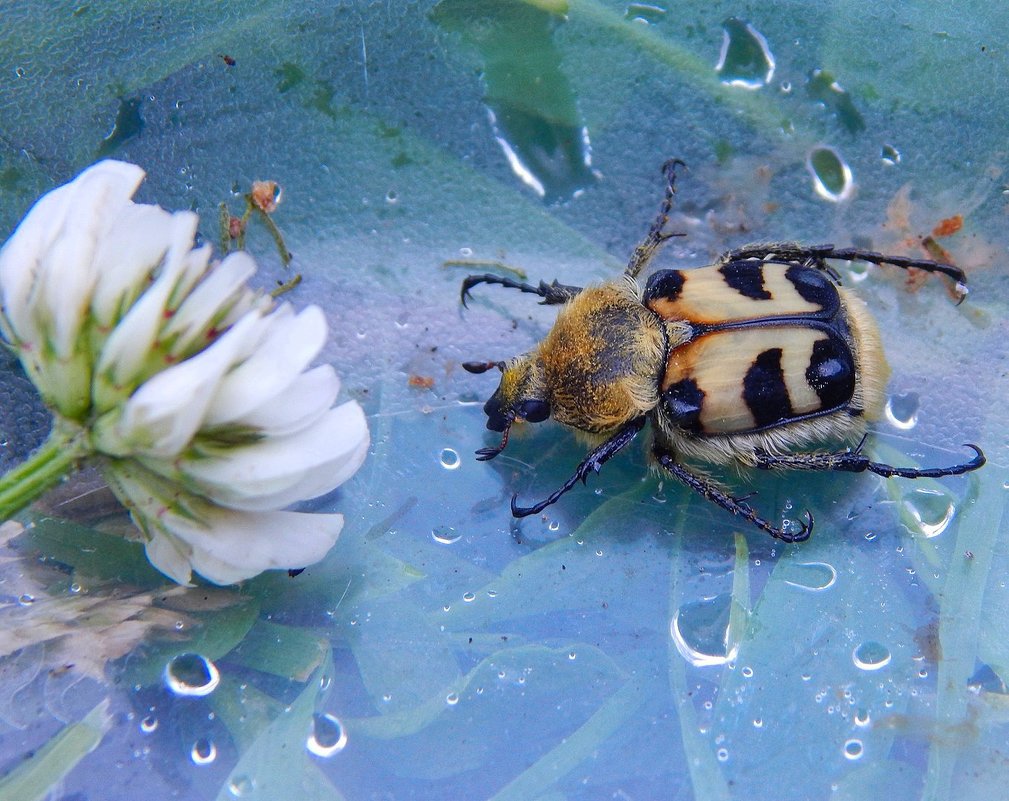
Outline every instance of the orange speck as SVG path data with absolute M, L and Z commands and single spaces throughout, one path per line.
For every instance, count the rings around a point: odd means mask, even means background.
M 963 223 L 963 217 L 959 213 L 953 216 L 942 220 L 933 228 L 932 234 L 936 237 L 944 237 L 949 236 L 961 230 Z
M 281 198 L 281 191 L 275 181 L 254 181 L 250 197 L 253 204 L 264 213 L 269 214 L 276 210 Z
M 431 389 L 434 385 L 434 378 L 432 377 L 411 374 L 408 379 L 408 384 L 411 388 L 424 389 Z

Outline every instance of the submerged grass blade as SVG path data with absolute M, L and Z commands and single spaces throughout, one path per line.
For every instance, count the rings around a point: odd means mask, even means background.
M 981 614 L 994 551 L 1007 528 L 1007 503 L 977 501 L 964 512 L 957 528 L 955 554 L 972 554 L 971 558 L 957 558 L 949 567 L 945 584 L 940 594 L 939 638 L 942 656 L 938 668 L 936 713 L 937 736 L 932 738 L 922 799 L 929 801 L 951 798 L 958 761 L 962 752 L 970 743 L 962 737 L 971 731 L 968 681 L 974 669 L 979 645 Z M 979 498 L 1004 498 L 1003 482 L 1006 478 L 1005 472 L 992 465 L 980 476 L 981 486 Z
M 492 797 L 492 801 L 524 801 L 541 798 L 553 788 L 555 784 L 602 747 L 607 739 L 633 718 L 643 704 L 655 694 L 655 689 L 638 678 L 632 678 L 606 701 L 580 728 L 567 737 Z
M 0 781 L 0 798 L 22 801 L 35 801 L 44 797 L 55 784 L 60 781 L 89 753 L 95 749 L 111 726 L 111 717 L 108 712 L 109 700 L 105 699 L 98 704 L 80 721 L 65 727 L 30 757 L 19 765 Z

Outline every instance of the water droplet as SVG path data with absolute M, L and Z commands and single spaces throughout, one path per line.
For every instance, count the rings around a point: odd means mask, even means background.
M 955 506 L 951 498 L 943 490 L 926 488 L 916 488 L 905 493 L 902 499 L 902 506 L 914 522 L 915 527 L 919 533 L 928 539 L 939 535 L 949 526 L 955 514 Z
M 452 544 L 458 541 L 463 536 L 452 527 L 448 526 L 439 526 L 432 530 L 432 536 L 435 541 L 444 544 Z
M 164 674 L 165 681 L 168 688 L 177 695 L 186 696 L 205 696 L 209 694 L 217 687 L 220 680 L 220 675 L 216 666 L 204 656 L 194 653 L 183 653 L 175 657 L 167 663 Z
M 459 703 L 459 696 L 456 692 L 452 692 L 447 695 L 445 700 L 447 704 L 453 706 Z
M 148 715 L 141 720 L 139 727 L 142 732 L 147 734 L 152 733 L 158 728 L 159 722 L 157 718 L 152 715 Z
M 341 721 L 332 714 L 320 714 L 316 713 L 313 717 L 312 730 L 306 742 L 306 747 L 309 752 L 319 757 L 328 758 L 342 750 L 347 745 L 347 733 Z
M 728 621 L 732 595 L 722 594 L 710 599 L 691 602 L 683 605 L 675 613 L 670 624 L 670 633 L 678 652 L 691 664 L 697 666 L 723 665 L 735 658 L 739 643 L 729 643 Z
M 647 24 L 655 24 L 661 22 L 668 13 L 666 8 L 656 5 L 644 3 L 630 3 L 627 7 L 624 16 L 626 19 Z
M 752 677 L 754 674 L 753 668 L 746 666 L 741 669 L 741 673 L 743 677 L 748 678 Z
M 22 606 L 29 606 L 35 602 L 35 597 L 28 593 L 24 593 L 18 597 L 18 604 Z
M 458 469 L 461 464 L 461 459 L 458 452 L 451 448 L 445 448 L 441 451 L 440 458 L 440 463 L 445 469 L 452 470 Z
M 854 186 L 852 173 L 849 166 L 833 148 L 825 146 L 818 146 L 811 151 L 807 160 L 807 166 L 813 178 L 814 191 L 821 197 L 832 202 L 839 202 L 847 199 L 851 196 Z
M 753 720 L 753 724 L 755 728 L 762 728 L 763 726 L 763 719 L 758 717 Z
M 70 585 L 69 589 L 70 593 L 75 594 L 80 594 L 82 591 L 82 585 L 76 582 L 75 582 Z
M 889 664 L 892 657 L 890 652 L 886 646 L 876 641 L 866 641 L 855 648 L 853 652 L 853 661 L 856 667 L 868 671 L 878 670 Z
M 475 600 L 475 593 L 471 592 L 467 592 L 462 595 L 464 602 L 469 603 Z
M 558 531 L 560 527 L 559 521 L 551 520 L 547 527 L 549 531 L 554 532 Z
M 211 763 L 216 759 L 217 753 L 217 748 L 213 741 L 206 738 L 199 738 L 193 745 L 191 751 L 191 758 L 194 764 L 199 765 L 206 765 Z
M 389 190 L 386 195 L 385 199 L 388 204 L 393 205 L 398 202 L 398 193 L 394 190 Z
M 889 144 L 883 143 L 881 150 L 881 157 L 884 163 L 890 165 L 896 165 L 900 163 L 901 159 L 901 155 L 897 148 Z
M 843 750 L 844 756 L 850 760 L 856 760 L 860 758 L 864 752 L 863 743 L 857 739 L 850 739 L 845 742 Z
M 887 420 L 894 427 L 901 430 L 908 430 L 914 427 L 917 423 L 920 400 L 918 394 L 912 392 L 891 396 L 887 401 L 884 412 Z
M 228 790 L 231 795 L 237 798 L 242 798 L 250 795 L 256 790 L 255 781 L 251 777 L 244 775 L 240 775 L 231 779 L 228 784 Z
M 779 86 L 780 90 L 783 94 L 790 94 L 792 91 L 792 83 L 789 81 L 782 81 Z
M 568 655 L 569 660 L 574 660 L 577 658 L 577 654 L 575 651 L 571 651 Z
M 868 726 L 871 721 L 870 715 L 867 710 L 861 708 L 855 712 L 854 719 L 855 726 L 864 727 Z
M 813 592 L 817 592 L 827 590 L 835 584 L 837 577 L 837 570 L 831 565 L 824 562 L 809 562 L 805 563 L 792 563 L 785 565 L 779 565 L 779 569 L 785 566 L 785 584 Z
M 764 36 L 749 24 L 735 17 L 730 17 L 723 22 L 723 40 L 718 62 L 715 69 L 722 82 L 731 86 L 754 90 L 765 86 L 773 77 L 775 62 Z
M 727 749 L 723 747 L 717 750 L 716 755 L 718 761 L 723 762 L 727 761 L 729 757 L 729 753 Z

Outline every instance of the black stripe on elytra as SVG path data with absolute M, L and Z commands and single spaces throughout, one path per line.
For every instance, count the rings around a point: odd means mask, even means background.
M 684 285 L 684 277 L 681 270 L 669 269 L 653 273 L 648 280 L 643 295 L 643 303 L 647 304 L 650 299 L 663 298 L 673 301 L 678 300 Z
M 748 298 L 756 300 L 769 300 L 773 296 L 764 288 L 763 263 L 755 260 L 730 261 L 720 267 L 719 271 L 728 286 Z
M 817 395 L 824 411 L 842 407 L 850 401 L 854 393 L 855 385 L 855 369 L 854 360 L 850 349 L 844 341 L 834 337 L 826 337 L 814 342 L 810 363 L 805 374 L 806 380 Z
M 704 394 L 694 379 L 686 378 L 669 386 L 662 394 L 662 402 L 664 410 L 672 424 L 681 429 L 693 433 L 702 433 L 702 427 L 700 421 L 700 414 L 703 404 Z
M 821 270 L 797 264 L 793 264 L 786 269 L 785 278 L 790 281 L 800 296 L 809 303 L 819 306 L 822 311 L 817 313 L 817 316 L 831 317 L 838 309 L 840 305 L 840 297 L 836 286 L 827 273 Z
M 783 352 L 782 348 L 771 348 L 760 353 L 745 374 L 743 381 L 743 399 L 750 411 L 758 428 L 768 426 L 794 417 L 781 363 Z

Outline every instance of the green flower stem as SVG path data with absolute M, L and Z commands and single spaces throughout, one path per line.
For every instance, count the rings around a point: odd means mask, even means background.
M 0 522 L 7 520 L 61 480 L 71 469 L 75 463 L 89 452 L 88 440 L 82 431 L 55 426 L 47 442 L 22 464 L 0 477 Z

